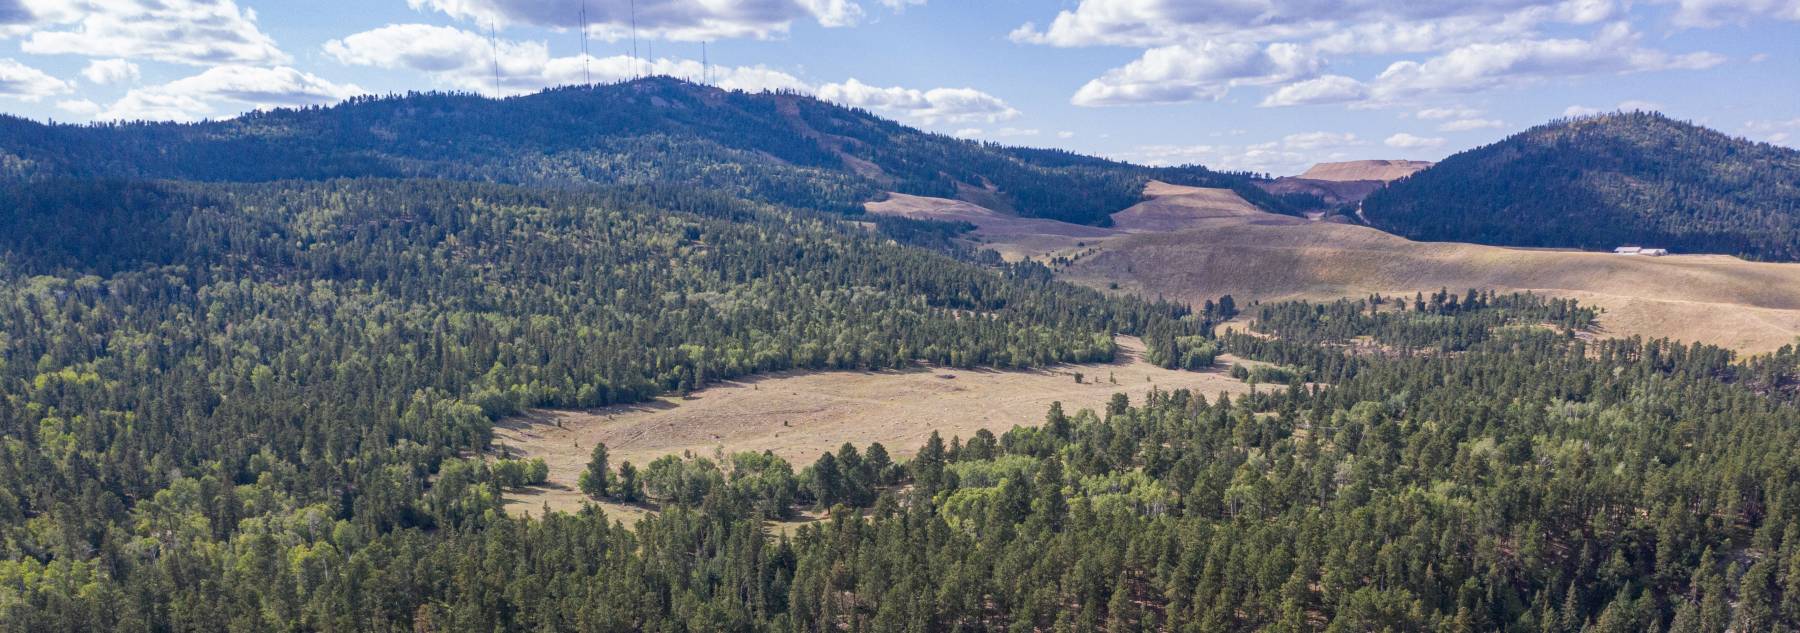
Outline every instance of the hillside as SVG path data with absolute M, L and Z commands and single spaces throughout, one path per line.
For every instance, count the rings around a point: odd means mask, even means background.
M 1400 179 L 1432 166 L 1431 162 L 1406 160 L 1360 160 L 1350 161 L 1321 163 L 1314 165 L 1297 177 L 1302 179 L 1339 182 L 1373 181 L 1388 182 Z
M 1259 188 L 1279 196 L 1310 196 L 1319 199 L 1324 205 L 1318 210 L 1325 211 L 1359 202 L 1388 183 L 1407 176 L 1430 166 L 1430 162 L 1399 160 L 1361 160 L 1315 164 L 1300 176 L 1289 176 L 1257 182 Z
M 796 96 L 731 94 L 665 79 L 491 101 L 455 95 L 413 95 L 192 125 L 47 126 L 5 119 L 0 128 L 0 364 L 0 631 L 750 632 L 999 631 L 1800 631 L 1800 354 L 1790 345 L 1748 360 L 1723 347 L 1614 336 L 1669 323 L 1613 321 L 1617 297 L 1692 308 L 1694 337 L 1800 314 L 1800 266 L 1706 255 L 1646 258 L 1407 240 L 1376 229 L 1284 215 L 1308 199 L 1267 195 L 1245 177 L 1190 167 L 1152 169 L 1060 152 L 965 143 Z M 1330 303 L 1273 301 L 1318 294 Z
M 1375 227 L 1418 240 L 1603 250 L 1629 244 L 1669 248 L 1676 252 L 1729 254 L 1764 260 L 1800 261 L 1800 151 L 1744 140 L 1651 113 L 1633 112 L 1560 120 L 1522 132 L 1495 144 L 1460 153 L 1371 195 L 1363 204 L 1364 215 Z
M 1267 209 L 1285 211 L 1287 202 L 1256 190 L 1249 175 L 1215 172 L 1198 166 L 1150 168 L 1058 151 L 1006 147 L 924 132 L 874 115 L 796 94 L 734 92 L 661 77 L 610 85 L 573 86 L 499 100 L 464 94 L 418 93 L 382 98 L 359 98 L 331 107 L 278 110 L 195 124 L 48 125 L 0 116 L 0 178 L 34 180 L 66 178 L 145 178 L 234 182 L 352 177 L 425 177 L 538 186 L 676 184 L 793 206 L 851 213 L 887 191 L 970 200 L 990 207 L 1083 224 L 1103 224 L 1111 211 L 1132 204 L 1148 179 L 1236 189 Z
M 1594 334 L 1611 337 L 1642 336 L 1709 343 L 1748 353 L 1774 352 L 1800 338 L 1800 264 L 1755 262 L 1720 255 L 1680 255 L 1652 258 L 1572 251 L 1409 240 L 1368 227 L 1300 219 L 1258 211 L 1225 191 L 1150 183 L 1145 201 L 1114 214 L 1114 227 L 1104 229 L 1009 216 L 953 201 L 909 196 L 869 206 L 872 213 L 970 223 L 972 241 L 1011 260 L 1032 259 L 1052 264 L 1060 277 L 1085 284 L 1198 304 L 1228 294 L 1242 302 L 1293 299 L 1328 300 L 1348 296 L 1476 288 L 1530 292 L 1573 299 L 1604 309 Z

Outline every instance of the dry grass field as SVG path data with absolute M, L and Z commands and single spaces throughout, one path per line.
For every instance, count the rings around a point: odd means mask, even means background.
M 595 442 L 605 442 L 613 465 L 627 460 L 640 467 L 661 456 L 675 454 L 711 456 L 718 452 L 771 451 L 792 462 L 797 470 L 848 441 L 861 447 L 879 441 L 897 456 L 911 455 L 932 432 L 966 438 L 983 427 L 999 433 L 1018 425 L 1040 425 L 1050 404 L 1059 400 L 1071 414 L 1082 408 L 1100 409 L 1113 393 L 1126 392 L 1136 401 L 1152 388 L 1167 390 L 1186 388 L 1212 398 L 1221 393 L 1245 393 L 1249 386 L 1226 375 L 1231 359 L 1223 359 L 1218 370 L 1203 372 L 1170 371 L 1143 361 L 1141 341 L 1121 336 L 1122 361 L 1110 364 L 1066 365 L 1039 371 L 966 370 L 929 367 L 899 372 L 790 372 L 716 384 L 685 398 L 670 397 L 651 402 L 587 411 L 538 411 L 500 423 L 495 444 L 512 456 L 544 458 L 550 468 L 550 486 L 508 495 L 511 510 L 529 514 L 547 505 L 554 510 L 574 511 L 584 502 L 575 485 Z M 646 509 L 608 504 L 602 508 L 629 524 Z M 1083 384 L 1073 381 L 1076 372 L 1084 374 Z
M 1334 162 L 1316 164 L 1298 177 L 1302 179 L 1345 182 L 1354 181 L 1391 181 L 1408 176 L 1431 166 L 1431 162 L 1403 160 L 1360 160 L 1356 161 Z
M 1665 337 L 1723 345 L 1748 353 L 1767 352 L 1800 338 L 1800 264 L 1754 263 L 1726 256 L 1682 255 L 1654 258 L 1599 253 L 1411 241 L 1368 227 L 1312 221 L 1257 211 L 1230 192 L 1153 183 L 1145 190 L 1151 199 L 1116 214 L 1114 229 L 1084 228 L 1084 249 L 1048 241 L 1043 237 L 1073 230 L 1060 222 L 1018 218 L 985 209 L 956 217 L 978 225 L 977 240 L 1013 259 L 1029 257 L 1043 260 L 1080 253 L 1058 271 L 1067 279 L 1088 285 L 1197 302 L 1229 293 L 1239 300 L 1323 299 L 1370 294 L 1477 288 L 1530 291 L 1574 298 L 1602 308 L 1601 335 Z M 962 202 L 909 197 L 909 215 L 926 218 Z M 874 204 L 871 212 L 890 212 Z
M 1714 343 L 1751 353 L 1773 350 L 1800 337 L 1800 264 L 1755 263 L 1722 256 L 1629 257 L 1603 253 L 1415 242 L 1366 227 L 1314 221 L 1262 212 L 1229 191 L 1150 183 L 1145 201 L 1115 214 L 1113 227 L 1103 228 L 1021 217 L 962 201 L 895 194 L 869 206 L 869 212 L 973 223 L 974 241 L 1013 260 L 1068 258 L 1058 273 L 1073 282 L 1195 302 L 1231 293 L 1244 306 L 1251 300 L 1316 299 L 1448 289 L 1526 290 L 1576 299 L 1603 308 L 1600 336 L 1642 335 Z M 1124 359 L 1116 364 L 1074 365 L 1039 371 L 1013 372 L 927 368 L 902 372 L 793 372 L 718 384 L 690 396 L 591 411 L 540 411 L 501 423 L 496 444 L 511 455 L 544 458 L 550 467 L 550 486 L 507 495 L 512 511 L 576 510 L 585 502 L 574 486 L 595 441 L 607 443 L 614 463 L 627 460 L 641 466 L 662 455 L 770 450 L 800 467 L 847 441 L 861 446 L 880 441 L 898 456 L 912 453 L 934 429 L 948 437 L 1039 423 L 1050 402 L 1062 401 L 1066 409 L 1097 408 L 1116 391 L 1139 398 L 1150 389 L 1190 388 L 1209 396 L 1249 389 L 1220 371 L 1197 373 L 1165 370 L 1141 361 L 1141 342 L 1123 337 Z M 603 510 L 629 524 L 651 509 L 602 503 Z M 1073 373 L 1085 373 L 1086 383 L 1074 383 Z

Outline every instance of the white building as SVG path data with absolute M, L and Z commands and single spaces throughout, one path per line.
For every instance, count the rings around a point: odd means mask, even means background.
M 1636 246 L 1622 246 L 1614 249 L 1615 254 L 1624 255 L 1650 256 L 1654 257 L 1668 255 L 1669 251 L 1663 248 L 1648 248 Z

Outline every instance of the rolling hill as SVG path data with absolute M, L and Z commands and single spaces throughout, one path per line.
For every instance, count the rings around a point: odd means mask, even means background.
M 1290 195 L 1294 194 L 1315 196 L 1329 206 L 1335 207 L 1359 202 L 1388 183 L 1432 166 L 1430 162 L 1403 160 L 1359 160 L 1355 161 L 1321 163 L 1314 165 L 1300 176 L 1284 177 L 1258 183 L 1264 190 L 1277 195 Z
M 1679 252 L 1728 254 L 1763 260 L 1800 261 L 1800 152 L 1764 143 L 1755 143 L 1652 113 L 1633 112 L 1560 120 L 1531 129 L 1491 145 L 1460 153 L 1375 193 L 1363 202 L 1363 213 L 1374 226 L 1410 238 L 1432 241 L 1458 241 L 1500 245 L 1611 250 L 1618 245 L 1635 244 L 1669 248 Z
M 466 94 L 421 93 L 355 99 L 330 107 L 277 110 L 194 124 L 138 123 L 80 126 L 47 124 L 0 116 L 0 179 L 137 178 L 238 182 L 351 177 L 422 177 L 539 186 L 574 186 L 660 183 L 705 188 L 755 200 L 850 213 L 888 191 L 961 199 L 1022 214 L 1085 224 L 1105 223 L 1111 211 L 1133 204 L 1147 179 L 1234 189 L 1267 209 L 1289 213 L 1290 199 L 1258 191 L 1248 174 L 1215 172 L 1199 166 L 1151 168 L 1059 151 L 1006 147 L 924 132 L 871 114 L 794 93 L 735 93 L 661 76 L 617 84 L 565 87 L 499 101 Z
M 1603 253 L 1410 240 L 1369 227 L 1288 217 L 1260 211 L 1224 190 L 1175 186 L 1153 182 L 1145 190 L 1146 201 L 1115 213 L 1112 228 L 1077 226 L 1050 220 L 1013 217 L 957 201 L 905 196 L 870 205 L 871 213 L 969 223 L 973 240 L 1009 259 L 1033 259 L 1053 265 L 1061 278 L 1089 285 L 1197 304 L 1228 294 L 1241 301 L 1312 300 L 1474 288 L 1529 292 L 1572 299 L 1603 309 L 1596 334 L 1611 337 L 1638 336 L 1702 342 L 1750 353 L 1772 353 L 1800 338 L 1800 264 L 1747 261 L 1723 255 L 1627 257 Z

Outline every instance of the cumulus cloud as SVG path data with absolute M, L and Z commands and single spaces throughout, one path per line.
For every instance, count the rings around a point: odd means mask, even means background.
M 988 138 L 996 139 L 1030 137 L 1035 137 L 1041 135 L 1041 130 L 1033 128 L 1002 127 L 997 129 L 989 130 L 982 128 L 970 127 L 958 129 L 950 134 L 955 137 L 965 139 Z
M 1437 129 L 1441 132 L 1461 132 L 1488 129 L 1496 129 L 1504 126 L 1504 122 L 1499 120 L 1470 118 L 1448 121 L 1439 125 Z
M 1726 24 L 1743 24 L 1759 18 L 1770 18 L 1792 21 L 1800 21 L 1800 0 L 1657 0 L 1663 4 L 1673 4 L 1677 8 L 1671 20 L 1678 26 L 1696 28 L 1711 27 Z
M 1556 78 L 1605 73 L 1620 74 L 1658 70 L 1710 68 L 1723 62 L 1723 57 L 1710 53 L 1672 54 L 1642 47 L 1636 34 L 1625 23 L 1615 23 L 1605 28 L 1594 39 L 1536 39 L 1493 44 L 1473 44 L 1455 49 L 1422 62 L 1402 61 L 1393 63 L 1377 77 L 1369 94 L 1377 101 L 1394 101 L 1435 94 L 1469 93 L 1501 86 Z
M 1343 103 L 1362 100 L 1367 97 L 1368 90 L 1363 83 L 1352 78 L 1338 75 L 1326 75 L 1283 86 L 1265 98 L 1261 103 L 1261 107 L 1275 107 L 1316 104 Z
M 338 84 L 315 75 L 287 67 L 266 68 L 237 65 L 215 66 L 199 74 L 159 85 L 135 89 L 99 113 L 96 118 L 104 120 L 157 120 L 192 121 L 220 114 L 234 114 L 243 110 L 301 106 L 333 103 L 365 92 L 353 84 Z
M 589 2 L 586 6 L 589 32 L 604 39 L 617 40 L 630 37 L 634 21 L 640 37 L 686 41 L 738 38 L 770 39 L 787 33 L 795 21 L 806 19 L 827 27 L 853 26 L 864 16 L 861 7 L 852 0 L 667 0 L 656 2 L 638 2 L 634 17 L 630 2 Z M 582 0 L 406 0 L 414 10 L 436 10 L 457 19 L 483 24 L 520 25 L 570 29 L 581 29 Z
M 1015 42 L 1056 46 L 1121 46 L 1145 49 L 1138 60 L 1108 71 L 1081 87 L 1072 100 L 1080 105 L 1216 101 L 1236 87 L 1273 86 L 1260 102 L 1266 107 L 1335 103 L 1372 106 L 1394 105 L 1423 95 L 1491 90 L 1551 77 L 1613 72 L 1706 68 L 1724 61 L 1715 53 L 1672 53 L 1641 44 L 1624 21 L 1632 17 L 1621 0 L 1469 0 L 1458 2 L 1418 2 L 1270 0 L 1197 3 L 1171 0 L 1078 0 L 1073 8 L 1060 10 L 1046 27 L 1027 22 L 1010 33 Z M 1381 76 L 1367 79 L 1322 72 L 1340 58 L 1426 55 L 1392 63 Z M 1800 2 L 1796 0 L 1662 0 L 1707 5 L 1747 5 L 1738 11 L 1782 15 L 1782 10 L 1765 6 Z M 1608 23 L 1591 39 L 1560 37 L 1571 27 Z M 1546 36 L 1556 26 L 1559 37 Z
M 1383 143 L 1389 147 L 1401 149 L 1427 149 L 1439 147 L 1446 143 L 1446 139 L 1437 137 L 1421 137 L 1408 133 L 1397 133 L 1385 139 Z
M 343 64 L 425 72 L 443 87 L 495 95 L 494 56 L 488 37 L 456 28 L 418 24 L 396 24 L 328 41 L 323 48 L 327 55 Z M 707 68 L 699 61 L 676 59 L 644 60 L 622 55 L 601 58 L 576 56 L 551 57 L 547 43 L 501 40 L 497 42 L 500 71 L 498 94 L 522 94 L 551 86 L 581 83 L 589 77 L 596 83 L 609 83 L 647 75 L 664 75 L 699 79 Z M 709 70 L 714 84 L 725 89 L 755 91 L 784 89 L 810 91 L 810 87 L 795 76 L 761 66 L 713 67 Z
M 140 69 L 138 65 L 124 59 L 93 60 L 83 69 L 82 74 L 89 82 L 96 84 L 108 84 L 136 80 L 140 75 Z
M 1389 35 L 1375 45 L 1386 50 L 1432 42 L 1442 46 L 1447 36 L 1484 37 L 1508 23 L 1523 25 L 1542 22 L 1591 23 L 1611 17 L 1616 10 L 1613 0 L 1470 0 L 1454 3 L 1416 2 L 1269 0 L 1254 2 L 1182 2 L 1175 0 L 1081 0 L 1075 8 L 1063 10 L 1042 30 L 1030 22 L 1012 31 L 1013 41 L 1060 46 L 1087 46 L 1100 45 L 1150 47 L 1211 38 L 1236 38 L 1259 41 L 1307 39 L 1362 29 L 1356 36 Z
M 1071 100 L 1075 105 L 1090 106 L 1182 102 L 1221 99 L 1233 86 L 1264 85 L 1286 81 L 1316 72 L 1319 60 L 1300 47 L 1290 44 L 1257 45 L 1248 43 L 1209 40 L 1195 44 L 1160 47 L 1148 50 L 1139 59 L 1109 71 L 1081 87 Z
M 326 42 L 324 53 L 343 64 L 428 73 L 440 86 L 492 95 L 522 94 L 557 85 L 578 84 L 589 78 L 600 84 L 649 75 L 661 75 L 698 79 L 703 75 L 703 64 L 697 60 L 673 59 L 642 60 L 622 55 L 602 58 L 552 57 L 544 42 L 501 40 L 493 43 L 485 36 L 453 27 L 398 23 Z M 972 88 L 945 88 L 925 89 L 873 86 L 854 79 L 815 87 L 793 75 L 761 66 L 713 67 L 709 70 L 713 84 L 728 90 L 788 90 L 816 94 L 820 98 L 929 124 L 995 123 L 1018 117 L 1018 111 L 999 98 Z M 500 84 L 496 92 L 493 47 L 498 45 Z
M 1794 146 L 1800 146 L 1800 117 L 1788 120 L 1754 120 L 1746 122 L 1743 130 L 1752 138 L 1775 144 Z
M 1451 107 L 1434 107 L 1422 109 L 1415 113 L 1416 117 L 1423 120 L 1466 119 L 1480 116 L 1483 112 L 1477 109 L 1457 106 Z
M 81 118 L 90 118 L 100 112 L 103 108 L 98 104 L 88 99 L 73 99 L 56 102 L 56 107 L 60 110 Z
M 1298 174 L 1316 162 L 1345 160 L 1356 157 L 1354 152 L 1368 144 L 1354 134 L 1323 131 L 1288 134 L 1278 140 L 1245 145 L 1223 144 L 1162 144 L 1141 146 L 1117 156 L 1122 159 L 1155 166 L 1202 164 L 1218 169 L 1274 174 Z
M 257 28 L 255 11 L 239 7 L 234 0 L 95 0 L 41 1 L 32 5 L 37 26 L 19 45 L 24 52 L 43 55 L 66 54 L 116 58 L 125 57 L 194 65 L 239 64 L 280 64 L 289 60 L 272 39 Z
M 1000 98 L 972 88 L 939 88 L 928 90 L 899 87 L 876 87 L 852 78 L 844 82 L 828 84 L 818 87 L 817 94 L 820 98 L 842 104 L 905 117 L 925 124 L 986 122 L 992 123 L 1016 118 L 1020 113 Z
M 1564 110 L 1563 117 L 1578 117 L 1589 116 L 1601 113 L 1602 109 L 1580 105 L 1572 105 Z
M 12 59 L 0 59 L 0 96 L 17 98 L 28 101 L 37 101 L 46 97 L 70 92 L 74 89 L 70 83 L 52 76 L 38 69 L 31 67 Z

